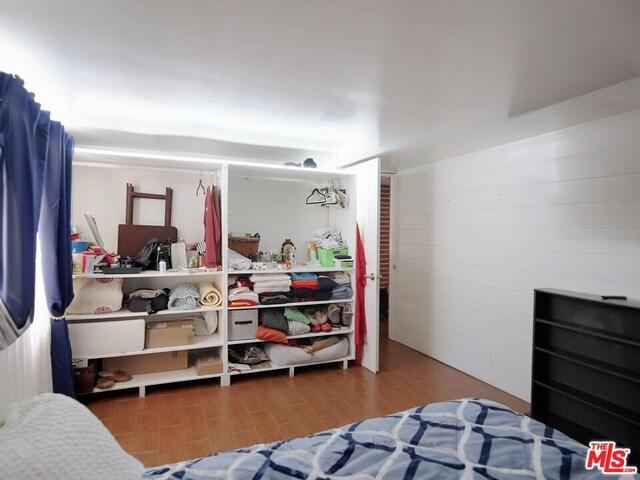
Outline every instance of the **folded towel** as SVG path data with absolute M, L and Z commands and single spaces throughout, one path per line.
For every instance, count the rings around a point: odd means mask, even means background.
M 289 275 L 285 273 L 279 274 L 253 274 L 249 277 L 250 281 L 256 283 L 260 283 L 270 281 L 286 281 L 292 279 Z
M 317 275 L 313 273 L 292 273 L 291 276 L 292 280 L 315 280 L 317 279 Z
M 254 292 L 259 294 L 268 293 L 280 293 L 289 292 L 290 290 L 290 286 L 282 284 L 283 285 L 278 285 L 266 287 L 262 287 L 254 286 Z
M 253 284 L 253 287 L 265 288 L 272 287 L 289 287 L 291 286 L 291 282 L 290 278 L 285 280 L 273 280 L 262 282 L 258 282 Z
M 222 297 L 220 293 L 212 283 L 206 282 L 201 282 L 197 284 L 201 304 L 205 306 L 217 306 L 221 305 L 222 301 Z
M 198 290 L 194 284 L 189 283 L 181 283 L 172 288 L 169 297 L 168 310 L 186 310 L 197 309 L 200 305 L 200 296 Z

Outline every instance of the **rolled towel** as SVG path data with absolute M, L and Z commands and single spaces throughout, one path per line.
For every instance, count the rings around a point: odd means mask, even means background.
M 206 282 L 201 282 L 196 285 L 198 287 L 200 303 L 205 306 L 217 306 L 221 305 L 222 301 L 222 297 L 220 293 L 212 283 Z
M 194 284 L 189 283 L 181 283 L 172 288 L 169 297 L 168 310 L 186 310 L 197 309 L 200 305 L 200 296 L 198 290 Z

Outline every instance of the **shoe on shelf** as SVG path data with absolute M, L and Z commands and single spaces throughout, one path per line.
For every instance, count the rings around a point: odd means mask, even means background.
M 131 380 L 132 376 L 126 372 L 122 370 L 115 370 L 112 375 L 113 380 L 116 382 L 127 382 Z
M 328 307 L 328 317 L 330 322 L 335 325 L 339 325 L 340 323 L 340 317 L 341 309 L 339 305 L 335 304 L 330 304 Z
M 317 333 L 322 331 L 321 325 L 317 324 L 312 324 L 310 327 L 310 331 L 314 333 Z
M 114 379 L 111 377 L 102 377 L 98 379 L 96 386 L 99 389 L 107 389 L 111 388 L 114 384 Z
M 326 332 L 328 332 L 332 330 L 332 324 L 328 322 L 323 324 L 319 327 L 321 327 L 321 331 Z
M 342 324 L 345 326 L 350 326 L 352 322 L 353 316 L 353 308 L 352 304 L 348 303 L 343 306 L 343 307 L 341 319 Z

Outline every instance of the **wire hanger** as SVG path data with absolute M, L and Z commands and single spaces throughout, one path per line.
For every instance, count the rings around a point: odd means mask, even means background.
M 197 197 L 199 194 L 201 188 L 202 190 L 202 194 L 204 195 L 206 194 L 206 190 L 203 184 L 202 179 L 202 172 L 200 172 L 200 176 L 198 185 L 196 191 L 195 196 Z
M 325 188 L 324 187 L 323 192 L 325 194 L 326 202 L 325 200 L 325 205 L 333 205 L 338 204 L 339 199 L 338 198 L 337 194 L 335 192 L 332 188 Z
M 310 195 L 307 197 L 306 202 L 307 205 L 320 204 L 325 204 L 327 199 L 327 198 L 318 188 L 314 188 Z

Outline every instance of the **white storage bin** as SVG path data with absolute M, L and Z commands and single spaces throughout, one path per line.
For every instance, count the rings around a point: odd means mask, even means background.
M 255 338 L 258 324 L 258 310 L 254 309 L 231 311 L 229 313 L 229 340 L 238 340 Z
M 109 321 L 104 321 L 88 323 L 69 323 L 68 325 L 73 357 L 94 357 L 111 354 L 140 352 L 144 349 L 145 335 L 145 319 L 131 319 L 133 320 Z

